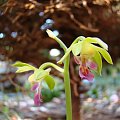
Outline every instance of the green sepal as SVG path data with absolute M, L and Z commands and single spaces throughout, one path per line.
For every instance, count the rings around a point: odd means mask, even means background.
M 97 50 L 93 58 L 93 59 L 97 65 L 97 70 L 100 75 L 101 75 L 102 65 L 102 59 L 100 54 Z
M 17 61 L 17 62 L 12 65 L 12 66 L 17 67 L 29 66 L 34 68 L 36 68 L 31 65 L 23 62 Z
M 29 66 L 24 66 L 22 67 L 18 67 L 18 71 L 17 69 L 16 73 L 20 73 L 29 71 L 33 70 L 35 69 L 33 69 Z
M 99 52 L 100 52 L 103 57 L 109 64 L 113 64 L 112 59 L 109 53 L 104 49 L 93 45 L 93 48 Z
M 19 62 L 17 62 L 11 66 L 17 67 L 19 69 L 15 72 L 17 73 L 19 73 L 26 72 L 32 70 L 36 70 L 36 68 L 29 64 L 18 61 Z
M 109 53 L 105 50 L 101 48 L 99 48 L 99 51 L 107 62 L 110 64 L 113 64 L 112 59 Z
M 36 71 L 35 69 L 34 76 L 35 80 L 39 80 L 44 79 L 48 74 L 49 76 L 49 72 L 46 71 L 41 69 L 37 69 Z
M 83 40 L 90 43 L 100 44 L 99 45 L 106 50 L 108 50 L 108 45 L 100 39 L 98 38 L 92 37 L 88 37 Z
M 46 75 L 44 79 L 48 86 L 50 90 L 54 90 L 53 89 L 55 85 L 55 82 L 53 77 L 49 75 Z
M 72 48 L 73 55 L 76 56 L 80 54 L 81 52 L 82 46 L 82 42 L 77 42 L 79 43 L 74 44 Z

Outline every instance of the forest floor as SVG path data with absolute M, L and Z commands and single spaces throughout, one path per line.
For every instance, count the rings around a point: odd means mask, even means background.
M 5 117 L 10 117 L 11 119 L 12 120 L 50 120 L 47 118 L 52 118 L 52 120 L 65 120 L 65 98 L 64 94 L 59 98 L 54 98 L 51 102 L 45 103 L 44 103 L 39 107 L 34 106 L 34 104 L 33 99 L 28 96 L 20 94 L 19 93 L 19 97 L 16 98 L 15 95 L 10 95 L 8 96 L 13 96 L 8 99 L 3 101 L 0 101 L 0 120 L 9 120 Z M 120 120 L 120 104 L 118 101 L 117 103 L 108 101 L 106 100 L 96 100 L 92 101 L 88 100 L 84 100 L 82 109 L 83 111 L 83 120 Z M 1 96 L 0 98 L 2 98 Z

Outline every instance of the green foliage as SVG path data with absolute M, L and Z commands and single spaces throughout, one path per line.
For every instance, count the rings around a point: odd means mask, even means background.
M 50 91 L 48 88 L 43 88 L 42 91 L 42 97 L 44 102 L 49 102 L 50 101 L 55 97 L 59 97 L 61 92 L 57 90 Z
M 6 114 L 10 113 L 9 112 L 9 107 L 5 106 L 2 108 L 2 112 Z
M 49 116 L 48 120 L 52 120 Z
M 44 102 L 48 102 L 52 100 L 53 98 L 52 93 L 53 92 L 48 89 L 44 88 L 42 90 L 42 98 Z

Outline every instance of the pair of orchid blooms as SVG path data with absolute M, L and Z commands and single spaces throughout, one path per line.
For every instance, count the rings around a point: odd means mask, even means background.
M 86 38 L 82 36 L 81 36 L 77 38 L 67 50 L 62 58 L 58 62 L 58 63 L 62 63 L 70 53 L 72 50 L 72 54 L 73 52 L 75 62 L 79 65 L 79 75 L 81 79 L 88 79 L 86 80 L 91 81 L 94 79 L 94 74 L 91 72 L 95 71 L 100 74 L 101 74 L 102 66 L 102 59 L 101 55 L 109 64 L 113 64 L 112 60 L 108 52 L 107 53 L 108 47 L 108 45 L 98 38 L 92 37 L 88 37 Z M 17 62 L 12 66 L 18 67 L 18 70 L 15 72 L 19 73 L 28 71 L 33 70 L 34 72 L 28 79 L 32 86 L 31 90 L 34 91 L 35 91 L 34 97 L 34 101 L 35 105 L 39 106 L 41 104 L 42 100 L 41 90 L 42 88 L 42 82 L 44 79 L 50 89 L 52 90 L 54 88 L 55 84 L 53 77 L 50 74 L 50 68 L 46 69 L 45 70 L 46 66 L 51 66 L 63 73 L 64 71 L 65 70 L 56 65 L 52 63 L 45 63 L 39 67 L 39 69 L 36 68 L 28 64 L 21 62 Z M 48 30 L 47 29 L 48 36 L 54 39 L 60 39 L 55 36 L 52 31 Z

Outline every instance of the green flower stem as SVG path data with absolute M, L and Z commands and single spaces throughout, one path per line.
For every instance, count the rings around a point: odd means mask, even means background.
M 51 30 L 47 29 L 46 31 L 49 37 L 55 40 L 57 41 L 55 42 L 58 42 L 63 49 L 65 53 L 67 49 L 67 48 L 65 44 L 57 37 L 55 35 Z
M 63 49 L 65 53 L 66 52 L 67 48 L 65 44 L 57 37 L 54 38 L 59 44 Z
M 62 68 L 58 66 L 53 63 L 49 62 L 47 62 L 43 64 L 38 68 L 40 69 L 44 69 L 50 66 L 54 68 L 60 72 L 63 73 L 64 72 L 64 68 L 63 70 Z
M 64 67 L 64 81 L 65 89 L 66 103 L 66 120 L 72 120 L 72 108 L 71 95 L 71 91 L 70 82 L 69 71 L 69 67 L 70 55 L 68 55 L 65 60 Z

